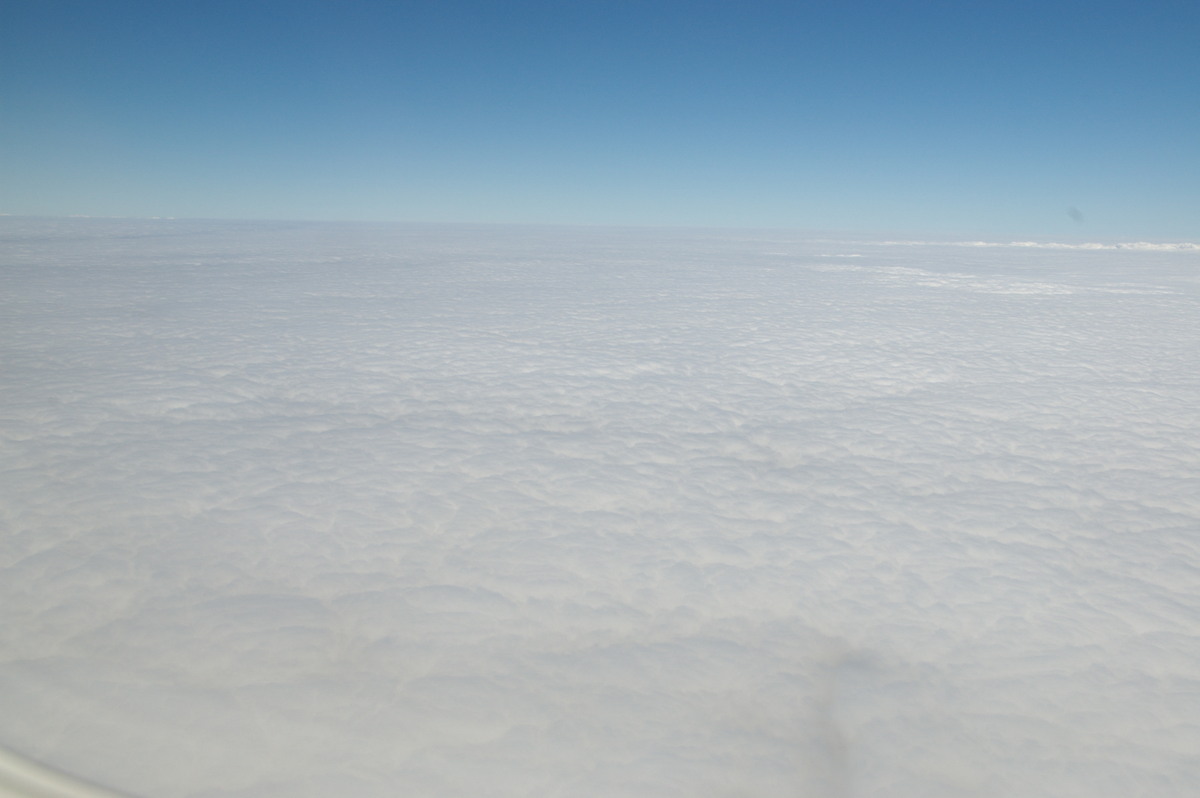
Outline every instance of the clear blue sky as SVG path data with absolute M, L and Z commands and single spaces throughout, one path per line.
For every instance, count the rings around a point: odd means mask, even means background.
M 1200 1 L 1075 2 L 1071 1 L 673 2 L 603 0 L 566 2 L 342 2 L 223 0 L 132 2 L 10 0 L 0 5 L 0 212 L 26 214 L 744 226 L 1038 236 L 1200 238 Z

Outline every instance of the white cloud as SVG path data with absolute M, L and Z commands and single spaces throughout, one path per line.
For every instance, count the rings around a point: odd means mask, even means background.
M 1116 250 L 1182 252 L 1194 253 L 1200 250 L 1200 244 L 1189 242 L 1125 242 L 1105 243 L 1093 242 L 1071 243 L 1036 241 L 991 242 L 987 241 L 945 241 L 890 240 L 877 243 L 883 246 L 937 246 L 989 248 L 1015 248 L 1065 250 Z
M 918 247 L 778 239 L 768 243 L 674 232 L 6 219 L 0 230 L 8 249 L 1 321 L 4 499 L 0 558 L 0 743 L 107 784 L 147 796 L 462 795 L 1050 796 L 1189 795 L 1200 777 L 1200 555 L 1193 542 L 1200 523 L 1200 302 L 1188 263 L 1143 250 Z

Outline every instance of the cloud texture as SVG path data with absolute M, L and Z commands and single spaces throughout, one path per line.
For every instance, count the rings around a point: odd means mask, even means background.
M 3 253 L 0 601 L 0 743 L 105 784 L 145 796 L 814 796 L 1089 798 L 1192 795 L 1200 773 L 1200 279 L 1189 252 L 840 243 L 774 235 L 664 231 L 0 219 Z

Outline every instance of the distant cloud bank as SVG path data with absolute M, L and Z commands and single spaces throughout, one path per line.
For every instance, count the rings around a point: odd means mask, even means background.
M 993 248 L 1020 248 L 1070 250 L 1118 250 L 1141 251 L 1170 251 L 1195 252 L 1200 251 L 1200 244 L 1189 242 L 1161 243 L 1145 242 L 1101 243 L 1092 242 L 1080 243 L 1039 242 L 1031 241 L 994 242 L 980 241 L 925 241 L 889 240 L 877 243 L 882 246 L 939 246 Z

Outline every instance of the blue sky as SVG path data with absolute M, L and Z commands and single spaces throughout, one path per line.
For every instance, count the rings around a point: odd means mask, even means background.
M 1193 2 L 653 2 L 70 2 L 10 0 L 0 14 L 0 212 L 16 214 L 740 226 L 973 235 L 1200 238 L 1200 4 Z

